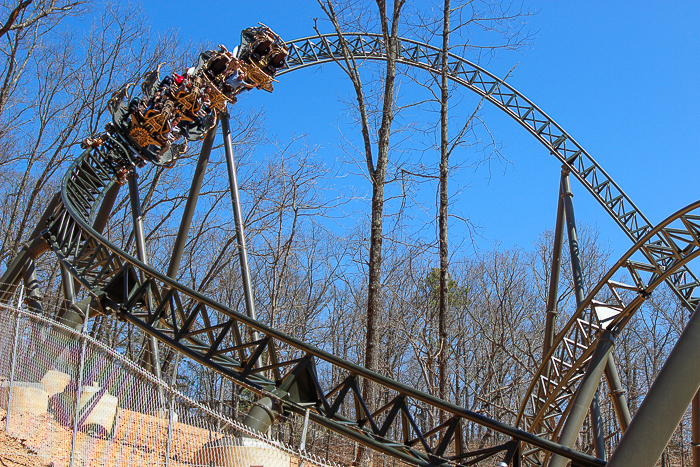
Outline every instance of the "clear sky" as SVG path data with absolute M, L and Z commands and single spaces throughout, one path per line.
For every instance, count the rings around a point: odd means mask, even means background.
M 508 81 L 552 117 L 597 160 L 654 224 L 700 197 L 696 175 L 698 160 L 696 141 L 700 138 L 700 92 L 697 84 L 700 67 L 700 2 L 694 1 L 529 1 L 522 4 L 536 14 L 527 19 L 527 28 L 536 34 L 531 48 L 501 54 L 484 66 L 500 77 L 516 66 Z M 489 178 L 485 172 L 476 172 L 458 199 L 460 211 L 481 226 L 482 242 L 502 241 L 505 246 L 517 244 L 527 248 L 538 233 L 554 224 L 559 165 L 521 126 L 489 109 L 484 114 L 512 165 L 496 167 Z M 323 16 L 315 1 L 208 2 L 158 1 L 142 2 L 154 31 L 164 35 L 170 27 L 178 30 L 183 39 L 195 43 L 226 44 L 232 49 L 238 42 L 240 30 L 262 21 L 287 40 L 313 35 L 313 18 Z M 350 86 L 330 70 L 307 69 L 282 77 L 274 92 L 244 99 L 237 105 L 264 105 L 270 123 L 281 140 L 305 132 L 313 144 L 327 144 L 330 158 L 337 139 L 338 96 L 349 96 Z M 596 223 L 619 257 L 631 244 L 579 184 L 573 183 L 578 222 Z

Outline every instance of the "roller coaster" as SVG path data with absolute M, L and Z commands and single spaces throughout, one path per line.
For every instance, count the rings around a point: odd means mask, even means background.
M 271 91 L 275 78 L 302 68 L 343 59 L 348 52 L 357 59 L 386 60 L 383 36 L 370 34 L 319 35 L 286 42 L 265 25 L 243 31 L 241 46 L 230 52 L 226 47 L 202 53 L 194 67 L 161 79 L 157 69 L 144 77 L 141 97 L 129 96 L 133 83 L 117 91 L 108 104 L 113 118 L 103 134 L 86 139 L 83 152 L 67 170 L 61 186 L 32 235 L 1 278 L 0 300 L 8 300 L 22 281 L 31 306 L 41 308 L 34 264 L 38 257 L 51 251 L 61 266 L 64 295 L 71 306 L 60 319 L 79 327 L 96 314 L 115 315 L 151 336 L 150 346 L 161 342 L 260 396 L 245 421 L 252 428 L 263 432 L 282 414 L 297 414 L 369 448 L 417 466 L 470 465 L 497 461 L 514 466 L 566 465 L 585 466 L 654 465 L 700 384 L 693 348 L 698 333 L 694 315 L 634 419 L 630 415 L 612 354 L 615 338 L 658 286 L 665 282 L 691 313 L 700 303 L 695 292 L 700 283 L 688 264 L 700 254 L 700 202 L 689 205 L 655 227 L 592 157 L 546 113 L 503 80 L 459 56 L 448 55 L 449 79 L 483 97 L 525 127 L 562 166 L 551 282 L 542 362 L 520 407 L 515 427 L 416 390 L 303 342 L 257 320 L 249 274 L 227 104 L 235 102 L 238 95 L 252 89 Z M 175 281 L 214 139 L 219 123 L 223 135 L 233 206 L 247 314 L 241 313 Z M 167 273 L 149 266 L 141 219 L 137 174 L 148 163 L 172 168 L 189 142 L 204 139 Z M 584 295 L 570 184 L 573 175 L 633 242 L 633 246 L 589 293 Z M 594 401 L 604 373 L 615 408 L 616 428 L 625 434 L 608 462 L 598 448 L 595 457 L 573 449 L 589 410 L 595 422 Z M 577 309 L 563 329 L 554 330 L 556 291 L 565 230 L 571 246 Z M 133 217 L 136 257 L 102 235 L 120 187 L 128 184 Z M 397 45 L 398 62 L 440 74 L 442 50 L 403 37 Z M 487 448 L 469 452 L 463 440 L 466 422 L 477 424 L 509 441 Z M 374 411 L 362 397 L 362 386 L 370 384 L 377 386 L 389 401 Z M 341 376 L 337 387 L 323 387 L 316 369 L 322 364 Z M 671 404 L 658 404 L 670 384 L 679 389 Z M 434 427 L 419 421 L 418 413 L 438 413 Z M 623 269 L 631 279 L 627 284 L 615 279 Z M 78 301 L 76 291 L 82 288 L 86 297 Z M 152 371 L 159 372 L 158 361 L 151 361 Z

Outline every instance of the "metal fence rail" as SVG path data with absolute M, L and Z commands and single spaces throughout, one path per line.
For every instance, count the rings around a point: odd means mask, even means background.
M 145 371 L 128 359 L 89 336 L 12 305 L 0 304 L 0 416 L 9 435 L 23 440 L 30 452 L 39 461 L 59 466 L 244 466 L 337 466 L 343 453 L 349 464 L 354 446 L 337 446 L 328 433 L 325 460 L 321 443 L 315 443 L 314 454 L 302 448 L 325 436 L 316 432 L 307 437 L 307 430 L 299 430 L 295 446 L 274 438 L 275 434 L 254 432 L 237 420 L 222 415 L 189 397 Z M 11 454 L 0 447 L 0 458 Z M 300 421 L 289 419 L 288 427 Z

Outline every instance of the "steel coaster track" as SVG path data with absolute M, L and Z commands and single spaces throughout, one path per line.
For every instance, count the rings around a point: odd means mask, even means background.
M 421 392 L 337 357 L 269 327 L 210 299 L 144 264 L 96 232 L 90 224 L 103 195 L 116 180 L 117 172 L 108 162 L 108 155 L 99 148 L 83 152 L 63 179 L 61 198 L 43 235 L 61 262 L 93 298 L 92 307 L 105 314 L 115 314 L 187 356 L 228 377 L 259 395 L 272 397 L 283 405 L 285 410 L 301 414 L 310 408 L 310 420 L 367 446 L 416 465 L 470 464 L 503 451 L 514 452 L 522 442 L 572 459 L 580 465 L 603 466 L 605 462 Z M 499 433 L 510 441 L 498 447 L 472 452 L 463 451 L 462 426 L 468 420 Z M 361 386 L 371 383 L 378 386 L 389 402 L 375 412 L 370 412 L 361 394 Z M 342 375 L 340 384 L 329 390 L 322 388 L 316 369 L 320 363 Z M 427 430 L 418 424 L 418 415 L 427 411 L 439 412 L 445 422 Z M 250 340 L 256 330 L 259 339 Z
M 311 407 L 310 418 L 317 423 L 372 448 L 417 465 L 438 465 L 448 462 L 469 465 L 503 451 L 519 452 L 521 445 L 570 458 L 578 465 L 606 465 L 602 461 L 552 442 L 559 429 L 551 421 L 562 422 L 566 414 L 559 395 L 570 393 L 603 325 L 595 312 L 590 320 L 581 324 L 580 317 L 584 308 L 617 310 L 616 317 L 604 325 L 619 330 L 639 305 L 635 299 L 626 308 L 620 295 L 612 305 L 589 299 L 559 336 L 545 361 L 560 362 L 552 367 L 569 373 L 557 380 L 551 373 L 544 375 L 544 363 L 530 388 L 530 395 L 540 381 L 547 380 L 544 399 L 523 403 L 519 421 L 527 429 L 546 419 L 542 438 L 488 418 L 403 385 L 306 344 L 213 301 L 161 274 L 109 242 L 90 226 L 105 191 L 115 183 L 120 168 L 114 166 L 111 149 L 118 151 L 118 144 L 104 152 L 99 148 L 84 152 L 65 175 L 60 200 L 43 237 L 74 277 L 93 297 L 92 306 L 106 314 L 115 314 L 189 357 L 221 373 L 258 394 L 269 396 L 283 404 L 285 410 L 301 414 Z M 674 218 L 655 228 L 600 166 L 569 135 L 534 104 L 503 81 L 458 56 L 449 55 L 450 78 L 483 96 L 523 125 L 574 174 L 636 244 L 634 249 L 647 259 L 643 266 L 632 266 L 627 255 L 613 269 L 625 267 L 636 273 L 634 286 L 617 285 L 607 276 L 589 297 L 604 289 L 634 291 L 643 299 L 664 279 L 689 309 L 699 301 L 692 295 L 699 282 L 686 265 L 697 253 L 694 218 L 687 211 L 680 215 L 689 227 L 685 230 L 668 227 Z M 289 42 L 288 71 L 343 58 L 339 36 L 324 35 Z M 399 62 L 440 73 L 441 53 L 438 48 L 401 38 Z M 463 452 L 462 427 L 465 420 L 477 423 L 512 440 L 495 448 L 471 452 Z M 346 39 L 354 58 L 385 60 L 381 35 L 347 34 Z M 372 414 L 361 396 L 361 386 L 370 383 L 379 385 L 390 401 Z M 344 376 L 340 384 L 327 392 L 321 387 L 315 365 L 330 365 Z M 437 410 L 445 422 L 427 430 L 416 422 L 419 413 Z M 574 352 L 562 351 L 574 342 Z M 254 330 L 260 337 L 251 341 Z M 675 243 L 687 243 L 682 250 Z
M 560 126 L 530 100 L 507 83 L 479 66 L 457 55 L 449 54 L 448 60 L 449 78 L 482 96 L 519 123 L 526 129 L 577 178 L 635 244 L 654 228 L 651 223 L 619 186 L 589 154 Z M 324 34 L 298 39 L 287 43 L 290 51 L 285 67 L 277 75 L 310 66 L 344 59 L 343 50 L 340 37 L 336 34 Z M 411 39 L 399 38 L 397 47 L 398 55 L 397 62 L 426 70 L 433 73 L 441 73 L 442 51 L 438 48 Z M 357 59 L 386 60 L 383 36 L 378 34 L 348 33 L 343 36 L 352 56 Z M 694 273 L 685 265 L 665 280 L 684 305 L 692 312 L 700 302 L 700 298 L 692 296 L 700 282 Z M 673 246 L 664 244 L 668 249 Z
M 609 175 L 568 133 L 530 100 L 504 81 L 480 67 L 454 54 L 448 54 L 449 78 L 482 96 L 523 126 L 554 156 L 562 163 L 564 169 L 576 177 L 635 244 L 590 294 L 565 327 L 559 332 L 549 353 L 543 356 L 543 361 L 522 403 L 518 418 L 520 427 L 552 440 L 557 440 L 574 394 L 600 334 L 606 329 L 618 334 L 629 319 L 660 283 L 665 281 L 689 311 L 693 312 L 700 302 L 694 294 L 700 282 L 687 264 L 697 253 L 696 218 L 690 212 L 697 205 L 692 205 L 655 227 Z M 344 60 L 343 45 L 355 59 L 386 60 L 383 37 L 379 34 L 343 34 L 345 45 L 338 34 L 327 34 L 308 37 L 290 42 L 286 72 L 320 63 Z M 402 37 L 397 44 L 398 62 L 436 73 L 442 73 L 442 51 L 438 48 Z M 625 268 L 631 275 L 634 285 L 614 282 L 613 274 Z M 541 465 L 540 448 L 532 448 L 524 460 L 529 464 Z M 635 262 L 630 259 L 634 253 L 640 253 L 645 259 Z M 627 306 L 622 300 L 631 294 L 638 294 Z M 680 218 L 683 224 L 681 229 L 669 226 Z M 613 298 L 606 301 L 603 292 L 609 290 Z M 598 318 L 603 315 L 607 318 L 602 324 Z
M 640 239 L 610 270 L 589 294 L 556 337 L 553 344 L 534 377 L 518 415 L 518 424 L 529 431 L 536 427 L 536 435 L 557 440 L 579 383 L 596 346 L 605 330 L 617 335 L 656 288 L 700 254 L 700 200 L 677 212 L 662 222 Z M 540 463 L 541 449 L 534 448 L 523 453 L 527 462 L 536 466 Z M 625 283 L 615 280 L 623 270 L 631 277 L 631 283 Z

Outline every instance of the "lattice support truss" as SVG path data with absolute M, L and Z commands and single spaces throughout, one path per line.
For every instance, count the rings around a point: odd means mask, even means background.
M 529 397 L 523 402 L 518 420 L 521 427 L 547 439 L 557 440 L 569 410 L 576 390 L 599 338 L 605 329 L 617 335 L 640 307 L 648 299 L 655 288 L 682 272 L 685 266 L 700 254 L 700 200 L 675 213 L 642 237 L 613 267 L 590 293 L 556 337 L 550 352 L 546 355 L 528 390 Z M 526 461 L 532 465 L 540 465 L 542 454 L 541 449 L 535 447 L 524 451 Z M 630 279 L 629 284 L 614 279 L 625 273 Z
M 98 149 L 85 152 L 73 165 L 64 179 L 62 197 L 43 235 L 63 264 L 91 295 L 93 308 L 104 314 L 115 314 L 193 359 L 223 374 L 256 393 L 274 398 L 288 411 L 302 414 L 310 407 L 312 420 L 363 444 L 417 465 L 471 464 L 495 455 L 514 455 L 523 442 L 571 458 L 583 465 L 604 465 L 602 461 L 436 398 L 355 365 L 268 327 L 179 284 L 137 260 L 92 230 L 90 221 L 98 208 L 101 197 L 116 180 L 116 171 L 106 162 L 109 158 Z M 500 446 L 472 452 L 465 451 L 463 434 L 467 422 L 477 423 L 511 440 Z M 387 403 L 376 411 L 370 411 L 362 395 L 362 386 L 374 384 Z M 316 365 L 340 377 L 338 385 L 330 390 L 322 387 Z M 443 422 L 430 427 L 421 415 L 435 412 Z
M 545 146 L 549 152 L 561 161 L 617 223 L 631 240 L 636 243 L 650 232 L 653 226 L 632 201 L 593 158 L 551 118 L 531 101 L 507 83 L 480 67 L 457 55 L 450 54 L 448 60 L 449 78 L 487 99 L 523 126 Z M 343 60 L 343 54 L 340 37 L 334 33 L 294 40 L 288 44 L 290 51 L 286 67 L 279 74 L 320 63 Z M 442 51 L 427 44 L 402 38 L 397 45 L 399 63 L 422 68 L 433 73 L 441 73 Z M 360 59 L 383 60 L 386 56 L 382 35 L 364 34 L 344 34 L 344 38 L 353 57 Z M 700 301 L 693 295 L 700 282 L 686 264 L 666 278 L 668 284 L 689 310 L 693 311 Z M 660 240 L 659 249 L 672 249 L 664 235 Z

